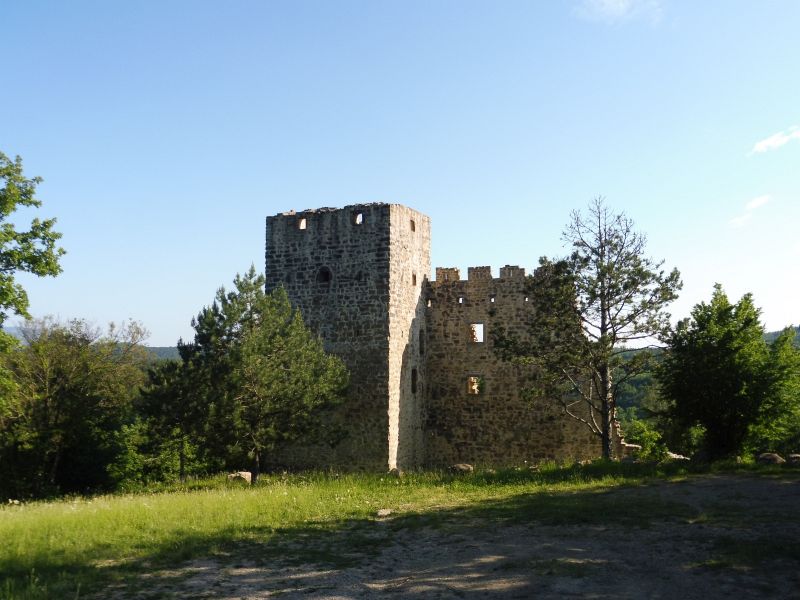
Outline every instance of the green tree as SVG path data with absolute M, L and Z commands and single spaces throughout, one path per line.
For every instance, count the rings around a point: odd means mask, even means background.
M 800 349 L 794 344 L 796 336 L 794 328 L 787 328 L 771 343 L 766 376 L 770 384 L 770 391 L 761 404 L 756 422 L 749 429 L 746 447 L 757 453 L 768 451 L 786 453 L 795 452 L 800 449 Z
M 248 459 L 238 436 L 239 429 L 235 369 L 241 362 L 243 336 L 257 320 L 257 315 L 264 303 L 264 278 L 251 266 L 247 273 L 235 277 L 231 291 L 221 287 L 217 292 L 211 305 L 204 307 L 192 321 L 195 336 L 189 343 L 179 339 L 178 347 L 181 358 L 180 381 L 186 384 L 181 391 L 182 397 L 175 399 L 184 407 L 177 409 L 186 423 L 183 429 L 191 431 L 193 439 L 202 449 L 204 461 L 212 468 L 235 467 Z
M 699 303 L 692 309 L 691 318 L 680 322 L 671 336 L 668 351 L 658 375 L 664 396 L 673 403 L 671 411 L 675 422 L 685 430 L 699 425 L 705 430 L 703 448 L 711 460 L 732 456 L 741 451 L 750 427 L 756 422 L 764 404 L 774 389 L 778 381 L 770 370 L 770 350 L 764 339 L 764 330 L 760 320 L 760 312 L 755 306 L 751 295 L 747 294 L 735 303 L 731 303 L 719 284 L 716 284 L 710 303 Z
M 116 431 L 132 417 L 132 402 L 144 380 L 144 368 L 150 357 L 141 343 L 147 333 L 135 322 L 119 328 L 111 326 L 105 336 L 82 320 L 75 320 L 63 325 L 49 320 L 27 321 L 23 329 L 24 344 L 6 357 L 6 363 L 14 378 L 16 390 L 9 403 L 10 409 L 0 423 L 0 455 L 3 471 L 3 487 L 40 495 L 53 492 L 79 492 L 109 485 L 108 467 L 117 452 Z
M 603 458 L 612 457 L 612 428 L 619 387 L 648 368 L 652 353 L 642 352 L 631 354 L 627 349 L 630 345 L 654 342 L 666 335 L 669 329 L 669 315 L 664 308 L 675 298 L 682 285 L 678 271 L 664 272 L 663 263 L 645 256 L 646 236 L 635 231 L 633 222 L 622 213 L 613 213 L 600 197 L 591 202 L 587 214 L 574 211 L 562 239 L 572 246 L 572 253 L 566 258 L 554 261 L 542 257 L 539 269 L 529 280 L 530 298 L 536 308 L 526 326 L 525 336 L 513 336 L 501 329 L 496 340 L 500 352 L 507 358 L 530 366 L 536 391 L 541 397 L 557 402 L 565 413 L 583 423 L 600 438 Z
M 280 288 L 266 296 L 255 320 L 246 331 L 242 341 L 240 361 L 234 369 L 237 415 L 241 425 L 238 436 L 253 459 L 253 481 L 257 478 L 266 455 L 285 444 L 317 433 L 321 425 L 320 412 L 341 402 L 348 382 L 348 374 L 341 360 L 325 353 L 320 339 L 312 335 L 305 325 L 299 312 L 292 309 L 285 291 Z
M 13 161 L 0 151 L 0 240 L 0 355 L 6 354 L 16 346 L 16 340 L 1 329 L 10 312 L 29 319 L 28 309 L 29 303 L 25 289 L 15 281 L 15 273 L 26 272 L 39 276 L 55 276 L 61 272 L 59 259 L 65 251 L 56 244 L 61 235 L 53 230 L 55 219 L 42 220 L 34 218 L 27 229 L 18 229 L 16 224 L 8 219 L 20 207 L 41 207 L 41 202 L 35 197 L 36 187 L 42 181 L 40 177 L 26 178 L 23 172 L 22 160 L 18 155 Z M 0 418 L 9 408 L 4 401 L 11 395 L 13 383 L 7 371 L 0 368 Z
M 139 449 L 132 448 L 131 453 L 135 460 L 135 455 L 149 456 L 149 462 L 140 459 L 145 469 L 136 474 L 134 469 L 128 470 L 143 482 L 155 479 L 165 479 L 173 470 L 173 457 L 177 459 L 177 475 L 180 481 L 185 481 L 188 473 L 197 473 L 203 471 L 206 465 L 197 459 L 198 440 L 204 436 L 204 414 L 197 402 L 192 365 L 172 360 L 162 360 L 151 366 L 148 372 L 148 382 L 143 388 L 138 408 L 140 415 L 144 421 L 141 434 L 138 430 L 131 430 L 132 438 L 138 438 Z
M 269 294 L 264 293 L 264 279 L 252 266 L 247 273 L 235 277 L 233 290 L 219 289 L 212 305 L 203 309 L 192 322 L 195 332 L 193 342 L 179 342 L 183 374 L 181 418 L 202 442 L 208 461 L 231 467 L 246 460 L 251 462 L 254 480 L 258 475 L 268 454 L 298 439 L 321 435 L 325 427 L 324 411 L 342 401 L 348 377 L 345 367 L 338 358 L 325 354 L 320 341 L 306 328 L 298 311 L 292 309 L 285 291 L 281 287 Z

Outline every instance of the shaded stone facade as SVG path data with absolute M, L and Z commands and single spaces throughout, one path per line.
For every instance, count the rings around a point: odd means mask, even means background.
M 284 213 L 267 218 L 266 253 L 267 291 L 283 284 L 293 304 L 300 309 L 308 325 L 322 337 L 327 350 L 341 357 L 352 373 L 348 399 L 334 417 L 349 434 L 339 446 L 295 446 L 272 458 L 275 464 L 297 468 L 326 467 L 377 469 L 443 466 L 460 462 L 488 465 L 512 465 L 549 459 L 562 460 L 594 458 L 600 454 L 600 442 L 584 425 L 547 406 L 534 409 L 519 396 L 523 381 L 515 367 L 499 360 L 492 350 L 491 331 L 496 324 L 522 328 L 526 311 L 535 310 L 525 295 L 525 269 L 509 266 L 501 268 L 499 278 L 493 278 L 490 267 L 470 267 L 467 279 L 461 281 L 458 269 L 436 269 L 436 279 L 430 282 L 430 218 L 419 212 L 397 204 L 367 204 Z

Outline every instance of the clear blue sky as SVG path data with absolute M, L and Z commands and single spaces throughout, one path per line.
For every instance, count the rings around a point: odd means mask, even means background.
M 406 204 L 431 215 L 435 266 L 535 265 L 539 256 L 564 254 L 560 234 L 572 210 L 603 194 L 615 209 L 624 210 L 649 237 L 649 253 L 682 271 L 686 287 L 671 312 L 682 318 L 720 282 L 732 298 L 751 291 L 769 330 L 800 321 L 800 40 L 800 1 L 565 0 L 561 2 L 377 1 L 108 2 L 7 0 L 0 5 L 3 92 L 0 96 L 0 151 L 24 158 L 26 174 L 43 176 L 41 216 L 56 216 L 66 251 L 63 274 L 55 279 L 19 278 L 29 291 L 34 316 L 85 317 L 100 325 L 133 317 L 151 330 L 151 345 L 170 345 L 191 335 L 189 319 L 251 262 L 263 270 L 264 217 L 287 210 L 378 201 Z

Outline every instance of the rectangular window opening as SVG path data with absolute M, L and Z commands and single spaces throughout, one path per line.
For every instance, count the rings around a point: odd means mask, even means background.
M 470 341 L 473 343 L 484 343 L 484 323 L 472 323 L 469 325 L 470 331 Z
M 417 282 L 417 277 L 416 273 L 412 273 L 412 285 L 415 286 L 416 286 Z
M 495 295 L 490 295 L 489 299 L 490 301 L 490 303 L 495 303 L 496 297 Z
M 427 306 L 428 308 L 432 307 L 432 301 L 433 300 L 429 299 L 427 301 Z
M 410 229 L 413 233 L 416 229 L 415 228 L 415 222 L 412 218 L 410 221 Z
M 467 393 L 470 395 L 479 395 L 483 393 L 484 385 L 484 381 L 483 377 L 476 375 L 467 377 Z
M 354 214 L 353 221 L 354 225 L 362 225 L 364 222 L 364 214 L 361 212 L 359 212 Z
M 418 377 L 418 372 L 416 368 L 413 368 L 411 372 L 411 392 L 416 395 L 417 391 Z
M 465 298 L 464 296 L 459 296 L 458 299 L 458 304 L 464 304 Z
M 300 218 L 298 222 L 298 229 L 302 230 L 306 230 L 307 228 L 307 219 L 305 218 Z

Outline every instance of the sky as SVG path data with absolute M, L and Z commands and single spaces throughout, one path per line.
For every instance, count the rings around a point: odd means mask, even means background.
M 406 1 L 146 1 L 138 2 L 6 0 L 0 4 L 0 52 L 4 58 L 0 116 L 0 152 L 22 156 L 26 175 L 44 178 L 38 189 L 42 209 L 19 211 L 12 219 L 22 225 L 34 216 L 55 217 L 66 253 L 58 278 L 17 277 L 30 295 L 30 311 L 35 317 L 84 318 L 100 326 L 111 321 L 140 320 L 151 333 L 149 345 L 164 346 L 192 337 L 190 319 L 250 264 L 263 271 L 265 217 L 286 211 L 370 202 L 401 203 L 428 214 L 432 220 L 432 265 L 457 267 L 518 265 L 533 268 L 541 257 L 567 254 L 561 235 L 573 210 L 582 210 L 598 195 L 614 210 L 624 212 L 648 238 L 647 254 L 681 270 L 685 288 L 670 309 L 675 318 L 685 318 L 696 303 L 709 300 L 717 281 L 733 300 L 751 292 L 769 331 L 800 322 L 800 33 L 800 2 L 720 0 Z

